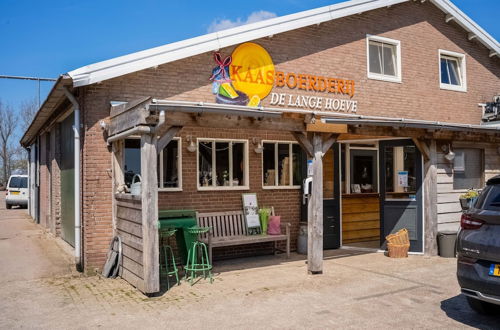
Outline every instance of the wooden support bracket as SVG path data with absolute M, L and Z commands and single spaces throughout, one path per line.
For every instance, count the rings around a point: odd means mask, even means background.
M 422 154 L 425 162 L 429 161 L 430 157 L 430 150 L 425 140 L 418 139 L 416 138 L 412 138 L 413 141 L 419 150 Z
M 337 140 L 340 134 L 335 134 L 330 134 L 329 135 L 323 142 L 322 150 L 324 155 L 327 152 Z
M 173 138 L 182 128 L 181 126 L 172 126 L 160 137 L 156 143 L 157 145 L 157 153 L 161 153 L 159 152 L 164 149 Z
M 312 144 L 305 135 L 301 132 L 291 132 L 292 134 L 303 149 L 306 153 L 307 153 L 308 157 L 313 157 L 314 153 L 313 152 L 313 146 Z

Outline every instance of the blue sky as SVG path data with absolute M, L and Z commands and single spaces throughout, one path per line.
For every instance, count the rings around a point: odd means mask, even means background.
M 137 51 L 204 34 L 215 29 L 271 17 L 284 15 L 340 2 L 339 0 L 272 0 L 234 1 L 226 4 L 210 1 L 145 0 L 138 1 L 124 0 L 77 0 L 55 1 L 0 0 L 0 75 L 17 75 L 47 77 L 54 77 L 82 66 Z M 500 26 L 497 15 L 500 11 L 500 0 L 452 0 L 455 4 L 494 37 L 500 40 Z M 37 82 L 0 79 L 0 100 L 17 108 L 21 102 L 37 96 Z M 42 102 L 50 89 L 52 83 L 42 83 Z

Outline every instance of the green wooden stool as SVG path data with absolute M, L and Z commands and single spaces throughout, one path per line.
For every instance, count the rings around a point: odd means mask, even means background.
M 174 235 L 177 230 L 172 228 L 162 228 L 161 229 L 159 225 L 159 235 L 161 242 L 163 253 L 163 258 L 160 258 L 160 263 L 164 258 L 164 264 L 167 281 L 167 289 L 170 290 L 170 276 L 175 274 L 176 282 L 179 285 L 179 281 L 178 270 L 176 264 L 175 257 L 173 251 L 171 247 L 167 242 L 168 238 Z M 169 265 L 169 254 L 170 256 L 170 260 L 171 268 Z M 161 264 L 159 269 L 162 269 Z M 169 269 L 172 268 L 172 270 Z
M 207 273 L 211 283 L 213 282 L 212 273 L 212 266 L 209 259 L 206 244 L 198 240 L 198 235 L 201 234 L 206 233 L 211 229 L 208 227 L 202 227 L 194 226 L 186 229 L 188 233 L 194 237 L 193 242 L 188 252 L 187 263 L 185 267 L 185 277 L 186 281 L 189 279 L 191 285 L 193 285 L 193 280 L 199 273 L 203 273 L 203 276 L 206 280 Z

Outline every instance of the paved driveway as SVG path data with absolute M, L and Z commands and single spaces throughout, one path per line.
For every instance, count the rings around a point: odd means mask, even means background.
M 212 285 L 202 281 L 191 287 L 186 282 L 157 298 L 146 298 L 122 280 L 104 279 L 98 276 L 83 276 L 73 271 L 70 257 L 51 236 L 29 221 L 25 210 L 5 210 L 3 201 L 0 197 L 0 301 L 0 329 L 19 328 L 81 329 L 97 327 L 137 329 L 150 328 L 280 328 L 433 328 L 500 328 L 500 320 L 492 317 L 481 317 L 472 312 L 459 292 L 455 277 L 455 260 L 415 256 L 402 260 L 389 259 L 381 254 L 365 254 L 361 252 L 340 250 L 329 252 L 325 257 L 325 275 L 307 276 L 303 257 L 295 254 L 290 260 L 272 256 L 217 262 L 215 281 Z

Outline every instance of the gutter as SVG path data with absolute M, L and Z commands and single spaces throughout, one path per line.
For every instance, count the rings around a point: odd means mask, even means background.
M 74 199 L 75 237 L 75 262 L 77 271 L 81 272 L 83 271 L 81 241 L 81 210 L 80 189 L 81 191 L 80 182 L 80 166 L 81 162 L 80 157 L 80 107 L 78 102 L 72 93 L 68 89 L 65 85 L 63 89 L 66 96 L 72 104 L 74 109 L 74 123 L 73 127 L 74 135 L 74 169 L 75 173 L 74 178 Z

